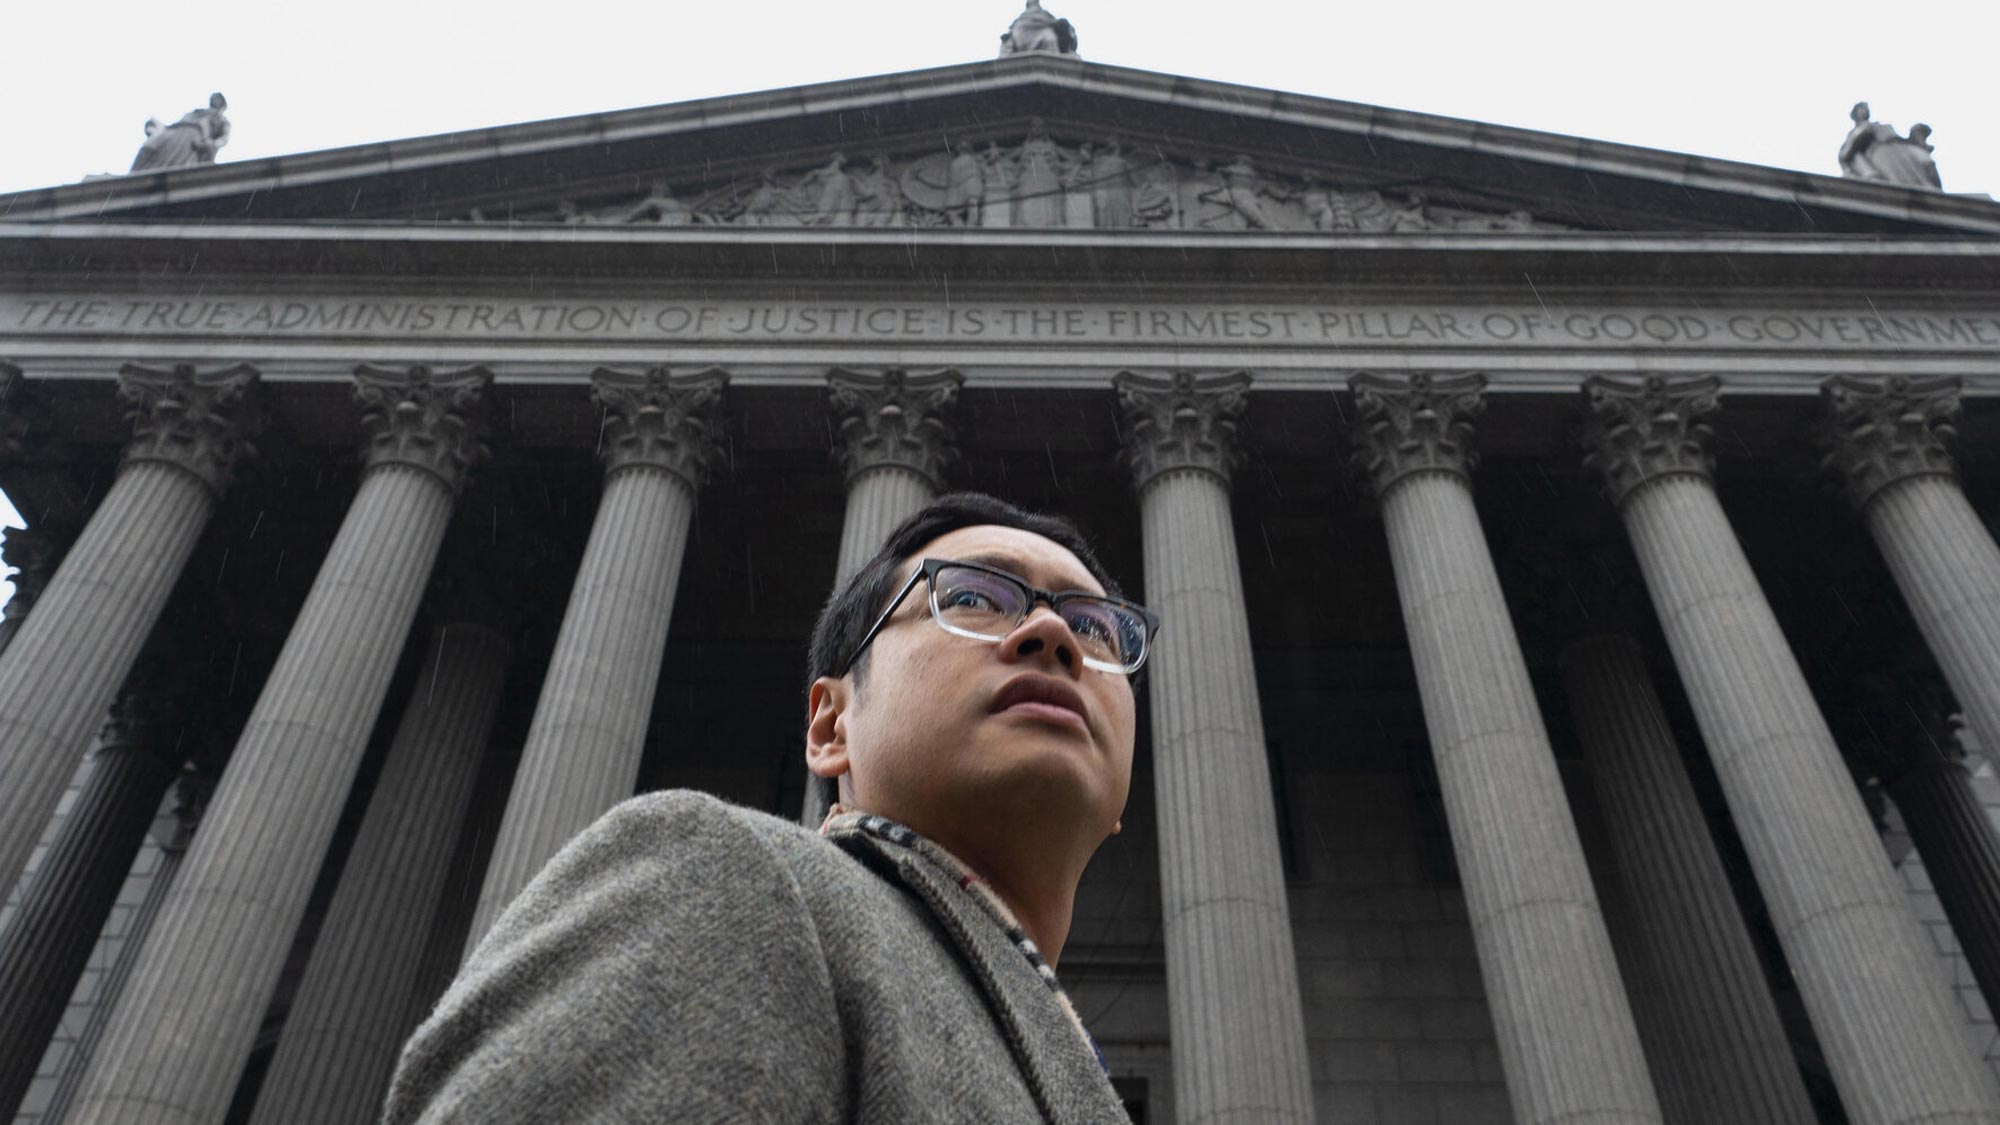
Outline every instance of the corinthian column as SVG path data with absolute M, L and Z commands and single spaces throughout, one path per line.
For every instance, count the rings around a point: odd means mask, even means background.
M 1851 1120 L 1858 1122 L 2000 1121 L 2000 1096 L 1990 1074 L 1969 1048 L 1927 941 L 1911 914 L 1840 754 L 1714 494 L 1704 417 L 1716 408 L 1717 381 L 1711 378 L 1627 384 L 1597 377 L 1584 386 L 1592 411 L 1587 462 L 1619 509 L 1736 823 Z
M 1637 643 L 1625 634 L 1596 634 L 1569 643 L 1560 656 L 1562 676 L 1579 743 L 1587 760 L 1627 898 L 1635 957 L 1643 971 L 1627 974 L 1668 1121 L 1690 1125 L 1810 1125 L 1816 1119 L 1756 953 Z
M 118 385 L 135 430 L 117 477 L 38 600 L 32 618 L 24 621 L 0 658 L 0 819 L 0 886 L 13 886 L 94 732 L 139 654 L 240 455 L 249 447 L 235 418 L 257 374 L 248 366 L 201 374 L 186 365 L 165 372 L 127 365 Z
M 1120 374 L 1116 387 L 1128 422 L 1126 453 L 1140 500 L 1147 599 L 1167 621 L 1150 661 L 1152 726 L 1170 1025 L 1178 1114 L 1186 1122 L 1309 1122 L 1314 1114 L 1301 1002 L 1243 590 L 1230 511 L 1229 479 L 1238 457 L 1235 432 L 1251 380 L 1244 373 L 1201 380 L 1184 373 L 1164 381 Z
M 1951 421 L 1959 411 L 1959 380 L 1952 378 L 1874 380 L 1842 375 L 1826 382 L 1823 393 L 1829 415 L 1830 451 L 1825 462 L 1842 479 L 1846 494 L 1866 524 L 1981 745 L 2000 746 L 2000 549 L 1965 497 L 1946 443 L 1954 432 Z
M 1472 421 L 1483 408 L 1483 376 L 1417 376 L 1401 379 L 1361 374 L 1352 381 L 1360 414 L 1355 461 L 1379 497 L 1423 708 L 1515 1116 L 1522 1123 L 1659 1122 L 1659 1109 L 1586 862 L 1470 490 Z
M 178 756 L 158 738 L 160 705 L 172 705 L 143 683 L 127 687 L 103 726 L 90 768 L 9 925 L 0 934 L 0 1003 L 8 1014 L 0 1023 L 0 1118 L 11 1119 L 27 1091 L 149 827 L 178 771 Z
M 427 641 L 426 658 L 393 740 L 282 1032 L 251 1121 L 276 1125 L 341 1124 L 371 1120 L 385 1095 L 403 1034 L 403 1008 L 414 982 L 456 841 L 498 707 L 511 647 L 499 632 L 458 612 Z
M 956 456 L 949 416 L 963 379 L 957 372 L 946 370 L 912 378 L 895 369 L 874 377 L 837 369 L 828 375 L 829 395 L 838 428 L 835 451 L 848 483 L 845 514 L 835 578 L 836 588 L 864 564 L 902 521 L 917 512 L 943 488 L 943 470 Z M 807 774 L 801 823 L 817 828 L 829 807 L 831 784 Z
M 366 451 L 360 487 L 247 724 L 83 1084 L 77 1111 L 83 1121 L 202 1125 L 222 1119 L 300 922 L 422 594 L 460 487 L 483 451 L 471 414 L 491 376 L 479 367 L 439 376 L 420 366 L 403 372 L 362 366 L 355 375 Z
M 531 724 L 469 934 L 468 949 L 480 939 L 515 896 L 568 840 L 632 792 L 636 783 L 696 496 L 716 444 L 714 414 L 726 379 L 719 370 L 672 378 L 662 366 L 637 375 L 601 367 L 593 376 L 594 394 L 606 413 L 602 451 L 606 474 L 603 493 Z

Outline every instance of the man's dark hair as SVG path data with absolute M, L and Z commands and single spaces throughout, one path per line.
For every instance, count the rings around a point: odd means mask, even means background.
M 1111 597 L 1125 596 L 1075 525 L 1062 517 L 1030 512 L 986 494 L 961 491 L 939 497 L 898 525 L 879 549 L 834 591 L 818 616 L 810 646 L 807 686 L 822 676 L 838 676 L 844 671 L 838 665 L 852 654 L 892 594 L 909 576 L 906 558 L 942 535 L 965 527 L 991 525 L 1013 528 L 1039 535 L 1072 552 Z M 835 800 L 836 786 L 830 780 L 814 777 L 807 799 L 823 810 Z M 863 651 L 850 668 L 857 691 L 863 678 L 868 655 Z

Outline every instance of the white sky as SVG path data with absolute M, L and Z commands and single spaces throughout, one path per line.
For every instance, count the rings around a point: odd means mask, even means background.
M 225 161 L 928 67 L 990 57 L 1019 0 L 882 0 L 861 4 L 571 0 L 360 0 L 315 4 L 213 0 L 182 6 L 16 0 L 0 6 L 0 37 L 13 107 L 0 160 L 0 191 L 45 186 L 128 167 L 148 115 L 171 121 L 220 89 L 230 98 L 233 135 Z M 2000 91 L 1992 61 L 2000 16 L 1995 0 L 1916 0 L 1887 4 L 1699 0 L 1644 8 L 1605 0 L 1543 0 L 1506 4 L 1229 0 L 1044 0 L 1077 26 L 1086 59 L 1831 174 L 1852 101 L 1870 100 L 1878 121 L 1930 124 L 1946 189 L 2000 194 Z

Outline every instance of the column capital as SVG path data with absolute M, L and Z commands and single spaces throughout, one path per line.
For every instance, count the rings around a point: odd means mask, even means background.
M 476 409 L 493 376 L 484 366 L 473 366 L 449 372 L 436 372 L 424 364 L 392 369 L 363 363 L 354 370 L 354 393 L 360 406 L 365 470 L 393 464 L 410 466 L 433 475 L 455 494 L 464 486 L 472 468 L 487 456 Z
M 1850 502 L 1860 511 L 1889 485 L 1918 476 L 1956 476 L 1956 466 L 1946 446 L 1956 433 L 1953 421 L 1959 412 L 1961 379 L 1945 376 L 1914 379 L 1902 376 L 1876 378 L 1842 375 L 1826 379 L 1821 388 L 1826 411 L 1822 435 L 1827 450 L 1821 465 L 1837 475 Z
M 1126 371 L 1113 380 L 1128 428 L 1125 434 L 1124 458 L 1133 475 L 1135 488 L 1142 490 L 1160 474 L 1177 469 L 1208 472 L 1227 482 L 1243 457 L 1236 436 L 1253 378 L 1245 371 L 1206 377 L 1179 371 L 1161 380 Z
M 635 374 L 602 366 L 592 373 L 593 396 L 606 412 L 600 451 L 607 477 L 627 468 L 642 466 L 660 468 L 681 478 L 694 491 L 704 483 L 719 446 L 717 412 L 728 375 L 717 367 L 687 375 L 673 376 L 665 366 L 656 366 Z
M 1472 446 L 1473 423 L 1484 410 L 1485 376 L 1473 372 L 1438 376 L 1420 372 L 1403 378 L 1362 372 L 1350 381 L 1359 412 L 1359 425 L 1353 429 L 1356 451 L 1352 462 L 1379 497 L 1404 477 L 1421 472 L 1444 472 L 1468 479 L 1479 458 Z
M 957 370 L 947 369 L 916 375 L 895 368 L 873 375 L 837 368 L 827 374 L 829 397 L 838 425 L 835 453 L 849 482 L 867 470 L 884 467 L 903 467 L 925 478 L 936 491 L 944 488 L 944 469 L 958 457 L 949 417 L 964 379 Z
M 1588 406 L 1582 434 L 1585 468 L 1596 477 L 1613 506 L 1620 506 L 1638 487 L 1654 479 L 1672 475 L 1712 476 L 1713 460 L 1707 445 L 1712 431 L 1702 419 L 1718 409 L 1719 380 L 1711 375 L 1674 380 L 1652 375 L 1636 383 L 1596 376 L 1586 380 L 1582 387 Z
M 254 451 L 250 441 L 259 421 L 245 403 L 259 376 L 255 368 L 242 364 L 203 373 L 190 364 L 180 364 L 164 371 L 128 363 L 119 372 L 119 394 L 128 404 L 127 414 L 134 432 L 124 452 L 123 465 L 154 461 L 171 465 L 194 475 L 218 497 L 225 491 L 239 462 Z

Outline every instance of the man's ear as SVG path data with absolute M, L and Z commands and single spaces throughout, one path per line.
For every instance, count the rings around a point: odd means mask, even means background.
M 845 715 L 852 698 L 851 679 L 821 676 L 810 687 L 808 706 L 808 724 L 806 730 L 806 757 L 809 770 L 819 778 L 835 779 L 850 770 Z

